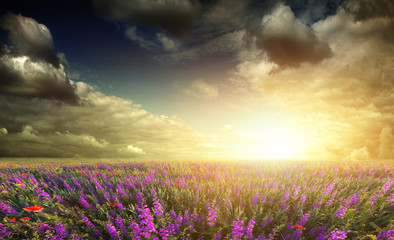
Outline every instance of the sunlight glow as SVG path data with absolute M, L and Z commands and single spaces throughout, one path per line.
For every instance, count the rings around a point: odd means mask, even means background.
M 302 158 L 302 150 L 306 148 L 307 142 L 302 134 L 296 134 L 295 129 L 286 128 L 278 124 L 274 126 L 266 126 L 265 128 L 261 128 L 253 133 L 249 133 L 245 132 L 241 133 L 243 137 L 242 143 L 232 149 L 234 153 L 239 158 L 261 160 L 265 159 L 272 160 L 298 159 Z

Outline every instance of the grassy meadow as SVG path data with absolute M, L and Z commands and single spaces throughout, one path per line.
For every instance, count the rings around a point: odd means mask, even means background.
M 7 239 L 287 239 L 394 239 L 394 218 L 393 161 L 347 162 L 312 161 L 269 161 L 255 162 L 217 161 L 132 161 L 114 159 L 2 159 L 0 163 L 0 238 Z

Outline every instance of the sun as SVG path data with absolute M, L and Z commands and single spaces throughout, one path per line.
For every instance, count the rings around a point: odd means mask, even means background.
M 238 158 L 256 160 L 289 160 L 301 158 L 301 150 L 305 142 L 301 134 L 297 134 L 291 129 L 276 125 L 277 126 L 272 126 L 261 129 L 252 133 L 244 133 L 244 138 L 237 146 L 233 148 L 233 152 Z

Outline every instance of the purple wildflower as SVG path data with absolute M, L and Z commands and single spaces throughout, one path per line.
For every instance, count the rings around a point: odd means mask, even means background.
M 358 202 L 359 195 L 360 194 L 356 193 L 351 197 L 350 202 L 351 200 L 350 204 L 353 206 L 355 206 Z
M 213 226 L 215 224 L 217 217 L 217 208 L 213 206 L 211 206 L 207 209 L 209 209 L 208 216 L 208 220 L 207 218 L 208 224 L 208 225 Z
M 310 216 L 309 214 L 304 214 L 301 219 L 298 223 L 298 225 L 304 226 Z
M 92 224 L 91 222 L 87 217 L 83 216 L 82 215 L 82 219 L 85 223 L 88 228 L 94 228 L 93 222 Z
M 140 240 L 140 235 L 139 237 L 141 230 L 139 226 L 136 222 L 132 221 L 132 223 L 128 226 L 131 228 L 133 235 L 133 239 L 138 240 Z
M 107 228 L 108 231 L 112 239 L 120 239 L 120 238 L 116 229 L 112 224 L 106 224 Z
M 341 206 L 338 210 L 335 216 L 340 219 L 343 219 L 343 217 L 345 214 L 347 210 L 347 207 L 343 206 Z
M 304 194 L 302 195 L 301 196 L 299 202 L 300 204 L 304 204 L 306 200 L 306 195 Z
M 394 192 L 389 196 L 387 197 L 386 201 L 389 202 L 394 200 Z
M 145 204 L 141 210 L 139 207 L 139 211 L 141 212 L 138 217 L 140 219 L 141 231 L 142 231 L 141 234 L 143 237 L 147 237 L 150 236 L 151 233 L 157 233 L 157 231 L 155 229 L 153 221 L 153 218 L 148 207 Z
M 53 230 L 54 228 L 48 225 L 49 224 L 42 223 L 40 224 L 36 227 L 37 232 L 43 235 L 49 230 Z
M 158 218 L 164 218 L 162 205 L 160 203 L 159 199 L 155 196 L 153 200 L 154 210 L 155 216 Z
M 4 226 L 1 222 L 0 225 L 0 238 L 5 238 L 9 235 L 12 234 L 14 234 L 8 231 L 6 226 Z
M 244 229 L 246 228 L 243 227 L 244 223 L 244 221 L 233 221 L 233 223 L 232 236 L 236 239 L 237 239 L 243 236 L 244 232 Z
M 248 224 L 246 231 L 246 236 L 251 239 L 252 239 L 253 231 L 254 226 L 255 222 L 253 219 L 251 219 Z
M 64 226 L 60 223 L 56 224 L 55 225 L 56 236 L 57 238 L 55 239 L 62 239 L 67 237 L 67 232 L 65 227 L 62 227 Z
M 339 230 L 336 228 L 328 234 L 326 236 L 327 240 L 339 240 L 346 239 L 347 233 L 351 231 L 347 230 Z
M 335 184 L 336 183 L 333 183 L 329 185 L 326 189 L 324 193 L 324 196 L 326 196 L 331 193 L 332 190 Z
M 11 212 L 13 214 L 17 214 L 17 212 L 8 204 L 4 203 L 0 203 L 0 212 L 3 212 L 6 216 L 10 216 Z
M 377 237 L 378 240 L 384 240 L 388 239 L 390 240 L 394 238 L 394 230 L 392 229 L 388 230 L 387 231 L 378 233 L 376 237 Z
M 293 198 L 296 198 L 298 195 L 300 190 L 300 186 L 296 187 L 293 194 Z
M 115 221 L 116 225 L 121 231 L 123 234 L 123 236 L 127 236 L 127 231 L 125 226 L 124 223 L 123 218 L 122 220 L 121 216 L 118 216 Z
M 81 196 L 80 201 L 80 202 L 85 208 L 89 209 L 90 207 L 90 205 L 89 204 L 83 196 Z

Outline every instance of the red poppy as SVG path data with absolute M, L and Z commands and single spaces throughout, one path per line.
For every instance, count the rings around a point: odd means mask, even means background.
M 25 221 L 29 221 L 31 219 L 28 217 L 23 217 L 22 220 Z
M 8 220 L 8 222 L 15 222 L 15 218 L 10 219 L 12 220 Z
M 7 173 L 7 171 L 5 170 L 2 172 Z
M 41 206 L 30 206 L 32 207 L 22 208 L 26 211 L 28 211 L 39 212 L 43 210 L 43 207 Z
M 177 180 L 176 184 L 180 184 L 179 180 L 178 182 Z
M 297 225 L 292 226 L 292 228 L 303 230 L 306 230 L 306 228 L 305 228 L 300 225 L 296 224 Z
M 27 174 L 23 173 L 22 176 L 25 176 Z
M 78 171 L 81 169 L 77 168 L 75 169 Z
M 177 201 L 180 199 L 178 198 L 173 199 L 176 201 Z
M 109 206 L 116 207 L 117 205 L 117 203 L 108 203 Z

